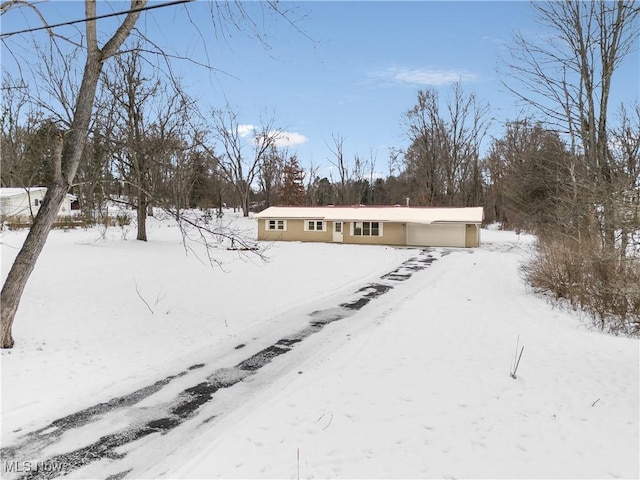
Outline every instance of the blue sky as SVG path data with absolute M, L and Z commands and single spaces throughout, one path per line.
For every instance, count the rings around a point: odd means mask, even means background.
M 415 104 L 419 89 L 437 88 L 443 98 L 449 95 L 453 81 L 460 80 L 465 93 L 475 93 L 479 101 L 489 103 L 491 116 L 498 120 L 515 119 L 523 107 L 501 86 L 497 69 L 500 57 L 518 29 L 528 36 L 542 35 L 541 27 L 533 21 L 533 8 L 527 1 L 430 1 L 388 2 L 368 1 L 282 2 L 297 28 L 261 12 L 258 2 L 244 2 L 245 9 L 258 19 L 267 35 L 266 46 L 250 35 L 230 29 L 228 35 L 214 34 L 210 3 L 198 2 L 145 12 L 138 27 L 162 48 L 213 65 L 219 72 L 214 74 L 186 62 L 177 62 L 174 67 L 182 76 L 187 89 L 205 107 L 224 108 L 227 102 L 240 114 L 240 122 L 247 125 L 259 125 L 261 117 L 273 118 L 276 125 L 290 133 L 289 152 L 297 154 L 302 165 L 323 165 L 320 174 L 327 175 L 334 135 L 344 139 L 344 151 L 349 160 L 356 154 L 365 159 L 375 156 L 377 171 L 386 175 L 389 149 L 407 147 L 403 114 Z M 637 50 L 626 62 L 618 80 L 614 102 L 637 100 L 640 69 Z M 82 2 L 53 1 L 42 6 L 51 22 L 82 18 Z M 39 24 L 33 15 L 20 13 L 2 16 L 2 32 Z M 108 2 L 100 7 L 106 11 L 126 8 L 127 2 Z M 3 68 L 7 68 L 7 55 L 3 50 Z

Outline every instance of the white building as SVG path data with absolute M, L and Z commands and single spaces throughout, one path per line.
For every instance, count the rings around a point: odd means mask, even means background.
M 11 217 L 28 217 L 36 215 L 44 198 L 46 191 L 46 187 L 31 187 L 27 188 L 0 188 L 0 217 L 4 218 Z M 71 203 L 76 199 L 75 195 L 67 194 L 60 208 L 59 216 L 71 216 Z

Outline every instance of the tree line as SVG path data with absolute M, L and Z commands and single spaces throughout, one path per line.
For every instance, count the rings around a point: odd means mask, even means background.
M 393 149 L 386 160 L 387 175 L 380 174 L 375 156 L 347 158 L 344 153 L 345 137 L 333 135 L 327 154 L 333 173 L 328 176 L 318 175 L 319 168 L 278 145 L 282 133 L 272 118 L 248 132 L 242 130 L 238 113 L 229 106 L 203 113 L 178 84 L 146 77 L 142 71 L 140 49 L 133 49 L 119 56 L 104 73 L 83 155 L 70 191 L 77 196 L 83 213 L 91 217 L 99 216 L 108 202 L 120 202 L 136 209 L 140 227 L 150 206 L 167 206 L 178 211 L 188 208 L 212 209 L 227 205 L 240 208 L 244 213 L 273 205 L 386 204 L 405 204 L 408 198 L 412 205 L 478 206 L 483 203 L 486 187 L 479 147 L 486 132 L 488 106 L 478 107 L 474 95 L 465 95 L 457 83 L 446 106 L 460 112 L 448 117 L 442 113 L 437 90 L 418 91 L 418 104 L 403 114 L 410 145 L 406 151 Z M 2 120 L 1 184 L 6 187 L 49 186 L 53 179 L 56 141 L 62 133 L 57 121 L 29 104 L 26 91 L 5 77 L 5 101 Z M 140 240 L 147 238 L 141 226 Z
M 78 197 L 82 213 L 91 218 L 99 217 L 111 201 L 136 209 L 140 240 L 145 240 L 144 219 L 152 206 L 169 208 L 177 214 L 186 209 L 220 209 L 224 205 L 242 210 L 244 214 L 274 205 L 398 205 L 429 206 L 484 206 L 486 223 L 499 222 L 503 227 L 537 231 L 561 223 L 570 224 L 580 204 L 587 208 L 598 200 L 582 153 L 571 150 L 567 135 L 531 117 L 504 122 L 502 135 L 491 138 L 485 153 L 480 149 L 487 136 L 490 106 L 479 102 L 474 94 L 464 94 L 461 84 L 455 84 L 444 101 L 436 90 L 418 90 L 416 104 L 402 114 L 410 146 L 391 150 L 384 166 L 377 164 L 377 156 L 344 158 L 345 137 L 333 136 L 327 152 L 333 175 L 321 176 L 317 167 L 276 144 L 281 132 L 271 120 L 243 135 L 236 113 L 229 106 L 203 114 L 180 88 L 170 91 L 158 80 L 144 79 L 137 66 L 140 58 L 135 51 L 121 57 L 104 77 L 104 87 L 71 192 Z M 40 111 L 22 112 L 27 100 L 16 95 L 22 90 L 9 88 L 2 119 L 0 170 L 2 187 L 49 186 L 53 180 L 56 147 L 61 132 L 55 121 Z M 620 109 L 621 122 L 607 134 L 613 140 L 608 153 L 612 204 L 626 220 L 622 223 L 624 242 L 635 242 L 633 216 L 640 180 L 638 161 L 640 110 L 636 104 L 634 110 Z M 593 202 L 577 197 L 592 194 Z

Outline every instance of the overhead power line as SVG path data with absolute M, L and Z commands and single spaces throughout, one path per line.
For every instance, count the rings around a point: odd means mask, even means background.
M 48 30 L 59 27 L 71 25 L 79 23 L 117 16 L 123 15 L 135 12 L 144 11 L 187 3 L 195 1 L 196 0 L 174 0 L 165 3 L 137 8 L 86 18 L 59 23 L 51 25 L 46 25 L 39 27 L 32 28 L 6 33 L 0 33 L 0 38 L 4 38 L 16 35 L 43 30 Z

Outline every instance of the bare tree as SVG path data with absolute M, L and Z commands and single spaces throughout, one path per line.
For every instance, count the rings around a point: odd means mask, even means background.
M 369 162 L 368 160 L 369 171 L 367 197 L 367 204 L 374 204 L 377 200 L 375 193 L 374 185 L 376 169 L 376 155 L 374 151 L 370 149 Z
M 444 123 L 440 116 L 438 93 L 434 90 L 418 91 L 418 100 L 416 105 L 406 113 L 406 119 L 408 130 L 408 136 L 411 143 L 404 155 L 405 170 L 410 178 L 417 183 L 418 188 L 414 197 L 417 202 L 428 205 L 437 205 L 443 196 L 443 186 L 444 182 L 441 161 L 442 153 L 445 149 L 443 142 L 446 136 Z
M 283 181 L 283 174 L 284 158 L 288 153 L 281 154 L 278 150 L 275 145 L 272 145 L 264 159 L 261 163 L 259 168 L 258 179 L 264 195 L 264 207 L 268 207 L 274 204 L 279 194 Z
M 25 286 L 45 243 L 65 196 L 72 184 L 81 159 L 87 135 L 100 73 L 106 60 L 116 54 L 122 44 L 129 35 L 141 13 L 139 8 L 146 4 L 146 0 L 131 0 L 131 10 L 110 38 L 100 48 L 97 37 L 96 20 L 89 20 L 96 17 L 96 4 L 92 1 L 85 2 L 86 28 L 86 58 L 82 80 L 75 104 L 75 109 L 67 132 L 60 136 L 61 151 L 59 157 L 54 159 L 54 177 L 28 235 L 9 272 L 1 291 L 0 322 L 0 348 L 13 348 L 12 324 Z
M 148 131 L 153 120 L 148 118 L 151 114 L 152 104 L 159 100 L 161 85 L 159 79 L 146 78 L 142 71 L 140 49 L 139 45 L 115 59 L 110 70 L 104 74 L 104 86 L 109 92 L 113 103 L 118 106 L 116 113 L 119 119 L 116 124 L 114 156 L 118 159 L 118 167 L 121 179 L 125 181 L 131 194 L 127 198 L 135 205 L 137 213 L 137 240 L 147 241 L 146 226 L 147 211 L 153 194 L 152 190 L 151 165 L 154 160 L 151 155 L 151 148 L 148 135 Z
M 227 181 L 232 185 L 239 199 L 244 216 L 249 216 L 250 196 L 254 181 L 270 151 L 282 134 L 281 130 L 275 128 L 273 119 L 264 122 L 258 127 L 251 125 L 243 125 L 239 123 L 239 114 L 229 107 L 225 110 L 214 110 L 212 114 L 214 139 L 221 149 L 222 154 L 216 155 L 220 171 Z M 213 154 L 213 150 L 210 146 L 209 151 Z
M 623 106 L 620 111 L 620 125 L 611 131 L 611 147 L 613 174 L 616 184 L 617 195 L 613 200 L 617 214 L 616 223 L 618 229 L 620 241 L 620 256 L 623 258 L 636 252 L 640 255 L 640 104 L 636 102 L 630 111 Z
M 417 104 L 406 113 L 406 123 L 410 145 L 405 154 L 405 171 L 417 184 L 416 201 L 430 205 L 452 205 L 475 206 L 480 200 L 482 185 L 479 165 L 480 145 L 488 127 L 487 116 L 489 106 L 480 104 L 474 94 L 465 95 L 460 84 L 456 83 L 452 89 L 452 96 L 446 100 L 446 114 L 442 113 L 439 96 L 436 90 L 419 91 Z
M 106 102 L 102 99 L 97 99 L 95 108 L 94 119 L 90 128 L 90 135 L 84 150 L 82 160 L 77 171 L 73 193 L 77 195 L 83 215 L 90 221 L 101 220 L 106 212 L 106 203 L 110 193 L 114 190 L 120 190 L 120 184 L 115 182 L 112 167 L 113 137 L 114 128 L 113 102 Z
M 189 165 L 191 157 L 190 153 L 195 147 L 195 139 L 198 135 L 198 127 L 192 124 L 191 119 L 199 117 L 194 103 L 184 92 L 178 80 L 164 81 L 154 69 L 146 69 L 140 44 L 136 43 L 125 53 L 116 58 L 110 69 L 104 72 L 104 85 L 115 108 L 114 113 L 116 119 L 113 131 L 113 156 L 116 161 L 115 169 L 129 194 L 125 200 L 137 210 L 137 240 L 147 241 L 146 224 L 147 216 L 153 205 L 170 203 L 178 212 L 188 204 L 188 194 L 193 181 L 193 172 Z
M 569 166 L 569 195 L 564 198 L 554 225 L 540 239 L 538 256 L 527 268 L 527 278 L 536 287 L 549 291 L 592 314 L 600 327 L 631 332 L 640 330 L 640 291 L 627 285 L 637 285 L 640 272 L 639 252 L 629 249 L 629 219 L 633 218 L 633 193 L 629 193 L 630 175 L 637 157 L 631 160 L 632 169 L 628 169 L 628 160 L 633 157 L 633 137 L 623 133 L 624 129 L 612 134 L 610 108 L 610 98 L 614 76 L 625 58 L 636 48 L 640 30 L 640 9 L 635 1 L 618 0 L 610 2 L 578 1 L 533 3 L 538 22 L 549 31 L 548 35 L 531 40 L 520 34 L 516 36 L 507 70 L 514 83 L 506 87 L 543 115 L 547 128 L 561 132 L 567 136 L 572 155 L 570 159 L 578 161 Z
M 318 178 L 318 166 L 314 165 L 313 161 L 310 161 L 308 168 L 306 170 L 306 185 L 305 189 L 307 198 L 306 203 L 307 205 L 316 206 L 317 202 L 316 194 Z
M 615 206 L 609 200 L 614 197 L 608 122 L 611 87 L 614 75 L 624 58 L 632 51 L 640 33 L 638 21 L 640 10 L 636 2 L 624 0 L 608 2 L 591 1 L 545 2 L 531 3 L 537 14 L 537 21 L 552 32 L 543 40 L 530 41 L 522 34 L 516 34 L 506 72 L 516 84 L 506 85 L 509 90 L 542 113 L 553 130 L 567 131 L 574 153 L 582 155 L 597 189 L 603 217 L 602 232 L 603 241 L 608 249 L 614 248 L 615 226 Z
M 343 205 L 358 203 L 353 192 L 354 173 L 344 154 L 344 146 L 345 138 L 339 135 L 332 134 L 333 146 L 328 147 L 334 157 L 328 161 L 337 169 L 337 180 L 331 178 L 331 182 L 336 190 L 336 203 Z
M 19 57 L 11 52 L 10 56 L 15 60 L 16 67 L 25 77 L 29 74 L 34 77 L 40 74 L 44 85 L 53 87 L 47 91 L 38 90 L 40 82 L 29 83 L 34 89 L 32 101 L 44 109 L 49 108 L 53 116 L 66 117 L 55 151 L 61 152 L 54 160 L 53 179 L 28 235 L 7 276 L 0 297 L 0 348 L 9 348 L 13 346 L 12 326 L 25 286 L 45 243 L 63 199 L 72 186 L 81 162 L 89 134 L 97 87 L 106 61 L 120 52 L 122 45 L 132 33 L 141 14 L 147 7 L 147 0 L 130 0 L 127 10 L 120 12 L 124 18 L 104 43 L 99 41 L 96 0 L 84 0 L 84 18 L 72 23 L 84 23 L 84 35 L 79 42 L 73 37 L 61 37 L 53 26 L 47 25 L 46 20 L 38 10 L 37 3 L 26 0 L 5 0 L 0 7 L 0 15 L 4 15 L 16 8 L 28 8 L 36 13 L 43 23 L 48 35 L 46 42 L 33 41 L 35 51 L 40 44 L 47 47 L 46 54 L 58 63 L 21 62 Z M 211 3 L 211 15 L 216 31 L 220 28 L 254 34 L 262 41 L 266 43 L 262 33 L 264 22 L 252 19 L 240 1 L 235 2 Z M 167 71 L 171 71 L 171 60 L 178 58 L 212 70 L 210 65 L 193 61 L 187 57 L 171 57 L 149 42 L 152 47 L 148 54 L 161 56 L 165 59 Z M 287 13 L 279 9 L 276 2 L 269 1 L 264 3 L 278 17 L 284 18 L 290 25 L 295 26 L 287 17 Z M 61 47 L 58 42 L 77 47 L 72 53 Z M 60 79 L 59 84 L 70 88 L 56 88 L 55 83 L 48 83 L 52 79 Z M 21 32 L 2 33 L 3 42 L 12 35 L 17 35 Z M 169 2 L 154 7 L 165 7 L 179 2 Z M 137 35 L 144 36 L 140 31 L 135 30 Z M 202 37 L 203 42 L 206 48 L 207 40 Z M 80 79 L 76 87 L 76 78 Z

